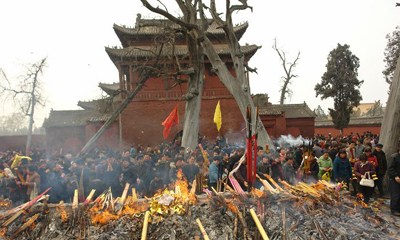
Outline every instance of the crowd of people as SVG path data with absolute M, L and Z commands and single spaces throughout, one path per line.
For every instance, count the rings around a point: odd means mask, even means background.
M 38 150 L 26 155 L 19 151 L 0 152 L 0 195 L 15 202 L 26 202 L 50 187 L 49 202 L 54 203 L 71 201 L 75 189 L 80 189 L 86 197 L 91 189 L 96 189 L 97 195 L 111 188 L 114 195 L 120 196 L 126 183 L 134 187 L 140 196 L 151 196 L 164 188 L 172 188 L 177 177 L 177 172 L 181 171 L 190 185 L 199 175 L 206 179 L 205 187 L 222 190 L 224 185 L 218 185 L 223 181 L 227 184 L 226 178 L 231 172 L 244 191 L 248 189 L 246 161 L 240 161 L 245 153 L 244 144 L 227 144 L 223 137 L 218 137 L 216 141 L 210 142 L 201 138 L 199 147 L 191 151 L 182 147 L 179 140 L 151 147 L 138 145 L 122 151 L 117 151 L 110 149 L 94 149 L 84 156 L 78 158 L 69 153 L 65 154 L 56 153 L 49 156 L 43 151 Z M 273 146 L 258 146 L 257 158 L 257 173 L 262 178 L 268 173 L 278 183 L 283 180 L 291 184 L 301 181 L 311 183 L 321 180 L 339 183 L 354 195 L 361 192 L 367 204 L 373 198 L 386 197 L 383 185 L 384 176 L 388 173 L 391 196 L 391 210 L 394 215 L 400 215 L 400 153 L 393 155 L 392 165 L 388 166 L 386 156 L 382 149 L 383 145 L 379 143 L 379 136 L 368 133 L 361 135 L 356 134 L 339 138 L 319 136 L 293 144 L 278 142 Z M 373 188 L 359 183 L 369 174 L 375 183 Z M 256 181 L 253 187 L 263 188 L 261 182 Z

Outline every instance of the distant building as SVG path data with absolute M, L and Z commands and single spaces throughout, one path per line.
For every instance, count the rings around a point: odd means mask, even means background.
M 380 102 L 378 101 L 374 103 L 362 103 L 358 106 L 353 109 L 353 114 L 350 119 L 349 126 L 343 129 L 343 135 L 356 134 L 362 134 L 366 132 L 370 132 L 374 134 L 379 134 L 380 132 L 385 108 L 381 106 Z M 329 119 L 322 120 L 318 118 L 315 122 L 315 134 L 326 135 L 330 134 L 336 136 L 340 134 L 339 130 L 334 128 L 334 125 L 329 115 Z

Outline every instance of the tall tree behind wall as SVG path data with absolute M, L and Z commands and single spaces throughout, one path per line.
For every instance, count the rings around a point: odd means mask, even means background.
M 3 72 L 3 76 L 2 80 L 0 84 L 0 93 L 10 96 L 15 103 L 20 107 L 22 112 L 29 118 L 28 127 L 27 139 L 25 153 L 27 156 L 30 152 L 31 142 L 33 129 L 34 119 L 34 115 L 37 104 L 44 106 L 45 102 L 43 95 L 43 91 L 41 87 L 42 83 L 41 84 L 40 78 L 46 65 L 46 58 L 41 59 L 41 60 L 26 67 L 26 73 L 22 76 L 22 80 L 17 83 L 18 84 L 13 84 L 14 81 L 10 81 Z

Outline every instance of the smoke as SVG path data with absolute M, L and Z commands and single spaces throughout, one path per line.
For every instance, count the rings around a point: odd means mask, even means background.
M 296 138 L 289 134 L 290 135 L 282 135 L 275 141 L 278 146 L 283 147 L 295 147 L 299 146 L 303 144 L 307 145 L 310 143 L 310 139 L 303 138 L 301 135 Z

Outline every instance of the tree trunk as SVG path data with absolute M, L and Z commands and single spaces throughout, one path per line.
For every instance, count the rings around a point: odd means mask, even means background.
M 216 52 L 210 40 L 205 36 L 203 39 L 202 43 L 205 52 L 214 69 L 217 69 L 216 73 L 221 81 L 233 96 L 236 101 L 244 119 L 246 119 L 247 106 L 250 106 L 253 113 L 255 112 L 255 108 L 250 92 L 250 88 L 245 84 L 242 85 L 238 80 L 234 78 L 227 68 L 224 62 L 222 62 L 219 56 Z M 258 119 L 258 145 L 261 146 L 265 146 L 267 143 L 273 149 L 273 144 L 264 126 L 259 118 Z M 252 114 L 252 122 L 255 122 L 255 114 Z M 243 82 L 247 82 L 244 79 Z
M 32 89 L 31 92 L 31 98 L 30 109 L 27 109 L 30 111 L 28 115 L 29 116 L 29 120 L 28 129 L 26 146 L 25 153 L 28 156 L 30 152 L 32 135 L 34 120 L 34 114 L 36 102 L 36 98 L 35 93 L 37 84 L 39 69 L 35 74 L 34 76 Z M 38 68 L 41 69 L 41 68 L 42 67 Z
M 383 145 L 383 149 L 386 154 L 388 161 L 388 167 L 390 164 L 390 156 L 397 151 L 397 149 L 400 137 L 400 56 L 397 61 L 397 65 L 394 73 L 390 89 L 390 92 L 382 122 L 382 125 L 380 135 L 380 141 Z
M 199 126 L 199 122 L 201 106 L 202 95 L 203 89 L 203 82 L 204 70 L 203 51 L 200 49 L 201 47 L 197 45 L 195 41 L 190 41 L 191 46 L 188 47 L 194 49 L 195 52 L 191 52 L 194 69 L 194 74 L 190 75 L 188 87 L 188 91 L 186 95 L 185 117 L 184 120 L 183 133 L 181 146 L 189 149 L 194 150 L 198 144 Z
M 290 80 L 291 79 L 285 79 L 285 81 L 281 91 L 280 101 L 280 105 L 283 105 L 284 103 L 287 86 Z

